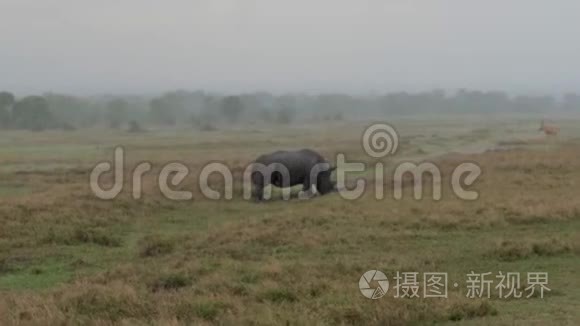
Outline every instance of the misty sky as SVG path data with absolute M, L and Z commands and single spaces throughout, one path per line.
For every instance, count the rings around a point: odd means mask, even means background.
M 454 88 L 500 89 L 519 92 L 551 92 L 580 91 L 580 0 L 378 0 L 374 1 L 346 0 L 236 0 L 0 0 L 0 88 L 21 94 L 48 91 L 85 94 L 110 93 L 154 93 L 176 89 L 201 89 L 232 92 L 266 90 L 278 92 L 295 91 L 338 91 L 361 93 L 438 88 Z

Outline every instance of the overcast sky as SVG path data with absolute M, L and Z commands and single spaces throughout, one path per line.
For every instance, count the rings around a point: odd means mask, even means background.
M 153 93 L 175 89 L 201 89 L 232 92 L 266 90 L 278 92 L 295 91 L 340 91 L 358 93 L 446 88 L 502 89 L 519 92 L 560 92 L 580 90 L 580 0 L 378 0 L 374 1 L 342 0 L 99 0 L 0 0 L 0 87 L 21 94 L 47 91 L 86 94 L 113 93 Z

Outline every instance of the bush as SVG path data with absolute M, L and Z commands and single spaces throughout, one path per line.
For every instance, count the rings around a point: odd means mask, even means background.
M 207 320 L 213 320 L 219 315 L 221 311 L 227 308 L 226 304 L 218 302 L 207 302 L 203 303 L 195 304 L 195 312 L 198 317 Z
M 185 275 L 181 274 L 171 274 L 162 276 L 155 281 L 151 286 L 153 291 L 157 291 L 162 289 L 165 290 L 176 290 L 188 286 L 192 284 L 191 278 Z
M 126 318 L 146 318 L 153 310 L 146 300 L 142 300 L 133 288 L 127 285 L 119 284 L 113 284 L 109 286 L 93 285 L 88 285 L 71 294 L 67 294 L 59 303 L 60 308 L 64 311 L 70 312 L 84 317 L 87 319 L 81 318 L 87 323 L 96 319 L 102 319 L 116 321 Z
M 133 120 L 129 122 L 129 126 L 128 131 L 130 133 L 140 133 L 145 131 L 140 125 L 137 121 Z
M 198 128 L 202 131 L 215 131 L 219 129 L 214 125 L 211 123 L 207 122 L 205 123 L 204 123 Z
M 467 319 L 472 319 L 478 317 L 482 317 L 490 315 L 493 316 L 497 315 L 497 310 L 487 301 L 482 301 L 478 302 L 457 303 L 453 305 L 449 310 L 448 315 L 448 319 L 452 321 L 457 321 Z
M 121 245 L 121 241 L 120 239 L 107 234 L 105 230 L 101 229 L 79 229 L 81 228 L 75 230 L 74 235 L 75 240 L 81 243 L 91 243 L 103 246 L 112 247 L 117 247 Z
M 280 124 L 288 124 L 294 121 L 294 120 L 296 116 L 296 110 L 290 107 L 285 107 L 278 111 L 276 118 L 276 122 Z
M 259 297 L 263 300 L 268 301 L 275 303 L 290 302 L 294 302 L 298 301 L 298 297 L 292 292 L 286 289 L 274 289 L 266 291 Z
M 521 259 L 525 259 L 533 255 L 540 256 L 554 256 L 567 253 L 572 251 L 572 246 L 557 239 L 549 239 L 551 240 L 535 241 L 502 241 L 498 246 L 491 254 L 504 261 L 512 261 Z
M 78 129 L 73 125 L 69 123 L 65 122 L 61 125 L 61 129 L 64 131 L 74 131 Z
M 159 256 L 171 253 L 174 249 L 174 243 L 168 239 L 164 239 L 156 235 L 147 236 L 142 239 L 139 244 L 139 255 L 142 257 L 152 257 Z
M 63 230 L 59 232 L 56 231 L 52 228 L 49 229 L 47 234 L 44 238 L 44 242 L 63 245 L 94 244 L 107 247 L 117 247 L 121 245 L 122 241 L 117 237 L 107 234 L 106 230 L 99 228 L 94 228 L 78 227 L 72 230 Z

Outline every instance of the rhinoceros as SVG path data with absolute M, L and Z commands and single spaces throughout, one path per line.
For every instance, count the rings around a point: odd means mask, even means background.
M 297 185 L 303 185 L 303 195 L 310 197 L 317 191 L 321 196 L 335 190 L 335 185 L 331 180 L 331 174 L 337 167 L 331 167 L 329 162 L 320 154 L 310 149 L 303 149 L 295 151 L 278 151 L 260 156 L 253 162 L 251 178 L 252 184 L 252 195 L 254 199 L 259 200 L 264 199 L 264 188 L 270 184 L 280 188 L 285 188 Z

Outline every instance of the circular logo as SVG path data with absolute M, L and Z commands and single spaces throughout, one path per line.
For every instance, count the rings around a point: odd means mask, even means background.
M 390 155 L 395 154 L 397 150 L 399 141 L 397 132 L 393 127 L 387 124 L 373 124 L 365 130 L 362 141 L 365 152 L 370 156 L 374 158 L 381 158 Z
M 359 281 L 359 288 L 363 296 L 367 298 L 375 300 L 380 298 L 384 296 L 387 292 L 389 288 L 389 282 L 386 275 L 382 272 L 377 270 L 371 270 L 364 273 L 361 277 Z M 371 284 L 372 281 L 375 284 Z

